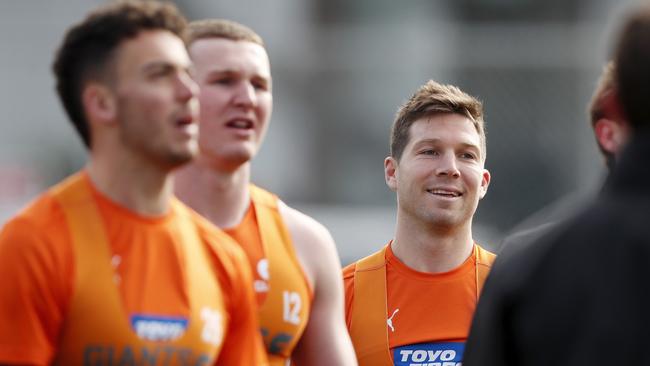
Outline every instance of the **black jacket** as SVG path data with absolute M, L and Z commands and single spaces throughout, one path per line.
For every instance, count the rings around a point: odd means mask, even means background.
M 463 366 L 522 365 L 650 365 L 650 134 L 643 133 L 631 142 L 600 195 L 595 202 L 572 218 L 556 226 L 532 243 L 517 246 L 498 257 L 486 282 L 467 343 L 463 362 Z

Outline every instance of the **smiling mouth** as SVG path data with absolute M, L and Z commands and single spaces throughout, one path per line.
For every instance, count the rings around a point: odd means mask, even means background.
M 462 193 L 455 191 L 440 189 L 428 189 L 427 192 L 434 195 L 442 197 L 453 198 L 462 196 Z

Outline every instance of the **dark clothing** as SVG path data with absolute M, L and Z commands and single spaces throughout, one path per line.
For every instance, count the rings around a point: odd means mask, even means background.
M 556 225 L 534 242 L 514 246 L 498 257 L 486 282 L 466 346 L 463 366 L 519 365 L 650 365 L 650 135 L 644 134 L 631 141 L 600 197 L 574 217 Z

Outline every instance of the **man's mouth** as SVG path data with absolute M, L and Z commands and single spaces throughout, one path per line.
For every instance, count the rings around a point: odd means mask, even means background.
M 238 118 L 230 120 L 226 125 L 226 126 L 230 128 L 241 129 L 251 129 L 254 127 L 254 123 L 251 119 L 243 118 Z
M 194 123 L 194 117 L 190 114 L 179 117 L 176 121 L 176 125 L 177 127 L 181 127 Z
M 446 189 L 428 189 L 427 192 L 434 195 L 444 197 L 453 198 L 462 196 L 462 193 L 458 191 L 454 190 Z

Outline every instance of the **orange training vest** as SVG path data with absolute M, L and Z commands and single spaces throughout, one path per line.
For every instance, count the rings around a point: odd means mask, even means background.
M 257 219 L 259 232 L 261 240 L 261 247 L 253 248 L 245 243 L 240 243 L 247 253 L 256 250 L 262 250 L 268 261 L 268 280 L 269 290 L 263 304 L 259 307 L 259 318 L 265 345 L 271 366 L 284 366 L 289 358 L 306 327 L 309 318 L 312 296 L 310 287 L 295 252 L 289 232 L 278 209 L 278 199 L 275 195 L 251 184 L 250 189 L 251 198 Z
M 381 250 L 357 261 L 354 274 L 354 295 L 350 318 L 350 335 L 353 342 L 359 365 L 364 366 L 394 366 L 390 351 L 387 322 L 388 318 L 387 301 L 386 270 L 386 245 Z M 487 253 L 475 247 L 476 263 L 477 289 L 479 294 L 489 272 L 489 267 L 481 264 L 492 262 Z
M 187 211 L 182 205 L 174 203 L 178 214 L 179 227 L 185 239 L 183 247 L 188 265 L 187 280 L 191 305 L 187 328 L 178 338 L 165 341 L 144 340 L 138 337 L 129 324 L 129 320 L 123 308 L 117 288 L 113 281 L 113 270 L 110 264 L 111 257 L 108 240 L 98 211 L 89 187 L 80 178 L 79 173 L 51 189 L 53 194 L 59 201 L 65 214 L 72 236 L 75 268 L 75 280 L 74 291 L 62 331 L 61 341 L 54 364 L 66 366 L 103 364 L 192 365 L 212 365 L 218 356 L 224 337 L 223 311 L 224 307 L 223 296 L 212 267 L 208 259 L 207 252 Z

